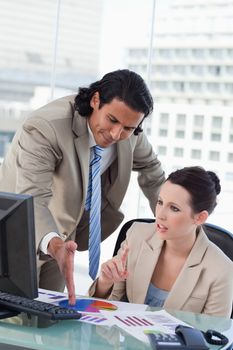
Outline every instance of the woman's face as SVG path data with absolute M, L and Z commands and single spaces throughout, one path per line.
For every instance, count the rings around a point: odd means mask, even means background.
M 184 238 L 190 236 L 190 234 L 195 234 L 197 225 L 198 214 L 194 214 L 190 205 L 190 195 L 186 189 L 179 185 L 174 184 L 167 180 L 162 186 L 160 192 L 155 212 L 156 216 L 156 229 L 157 233 L 161 239 L 168 240 L 172 240 Z

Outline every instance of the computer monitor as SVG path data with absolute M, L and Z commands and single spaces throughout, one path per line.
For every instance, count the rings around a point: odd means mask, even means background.
M 34 218 L 33 201 L 33 197 L 29 195 L 12 193 L 0 192 L 0 291 L 1 291 L 33 299 L 38 296 L 36 259 L 35 236 Z

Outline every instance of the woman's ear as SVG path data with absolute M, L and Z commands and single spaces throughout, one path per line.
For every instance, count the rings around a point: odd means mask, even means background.
M 98 110 L 99 108 L 100 100 L 99 96 L 99 92 L 97 92 L 99 91 L 95 92 L 90 101 L 90 105 L 93 109 L 94 110 Z
M 203 211 L 199 212 L 201 213 L 195 214 L 195 224 L 198 225 L 202 225 L 207 219 L 209 215 L 208 211 L 204 210 Z

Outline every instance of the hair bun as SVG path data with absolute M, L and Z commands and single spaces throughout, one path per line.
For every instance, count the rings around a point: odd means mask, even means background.
M 217 174 L 211 171 L 207 171 L 207 172 L 210 177 L 212 181 L 215 185 L 215 190 L 217 195 L 221 192 L 221 188 L 220 181 L 217 175 L 215 175 Z

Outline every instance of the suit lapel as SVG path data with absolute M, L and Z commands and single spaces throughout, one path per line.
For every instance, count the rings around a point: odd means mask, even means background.
M 127 189 L 131 174 L 132 166 L 129 166 L 129 164 L 132 164 L 132 153 L 131 149 L 130 140 L 126 139 L 117 143 L 117 158 L 115 162 L 111 166 L 111 175 L 114 181 L 107 195 L 108 201 L 116 207 L 120 207 L 122 199 Z M 114 197 L 114 203 L 111 202 Z
M 184 266 L 172 288 L 167 299 L 164 304 L 164 308 L 174 308 L 174 304 L 176 309 L 182 309 L 183 305 L 185 304 L 187 300 L 190 296 L 197 283 L 199 278 L 202 271 L 202 267 L 201 263 L 204 255 L 209 244 L 208 240 L 205 235 L 202 229 L 201 229 L 198 235 L 197 239 L 189 256 Z
M 132 297 L 133 303 L 144 303 L 150 281 L 162 247 L 163 241 L 159 240 L 155 233 L 148 242 L 143 240 L 141 247 L 137 260 L 133 277 L 132 286 L 130 293 Z
M 76 149 L 77 155 L 79 161 L 81 174 L 82 184 L 81 183 L 79 187 L 83 189 L 82 198 L 83 207 L 84 205 L 87 191 L 89 175 L 89 169 L 90 153 L 89 138 L 87 124 L 87 118 L 79 116 L 80 115 L 76 112 L 75 112 L 73 120 L 72 130 L 76 136 L 74 139 L 74 144 Z

